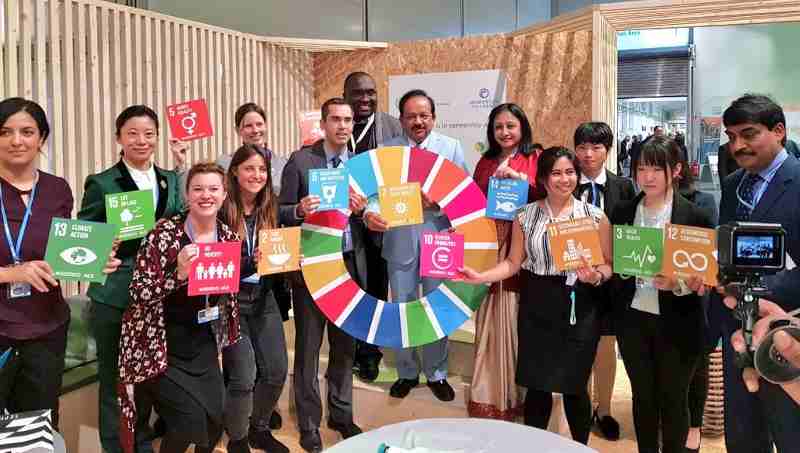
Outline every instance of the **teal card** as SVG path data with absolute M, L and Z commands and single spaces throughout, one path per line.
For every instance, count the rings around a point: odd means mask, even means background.
M 615 225 L 613 236 L 613 271 L 618 274 L 642 277 L 652 277 L 661 273 L 663 252 L 663 230 L 659 228 L 640 227 L 625 225 Z
M 45 256 L 45 260 L 53 270 L 55 278 L 62 280 L 83 281 L 105 283 L 106 275 L 102 271 L 108 260 L 118 230 L 117 225 L 60 218 L 53 218 L 49 235 Z
M 155 226 L 155 210 L 152 190 L 139 190 L 105 195 L 106 215 L 107 222 L 119 226 L 119 239 L 123 241 L 142 238 Z

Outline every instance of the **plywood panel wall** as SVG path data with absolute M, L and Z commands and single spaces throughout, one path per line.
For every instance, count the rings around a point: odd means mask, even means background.
M 375 78 L 379 93 L 379 110 L 388 111 L 388 76 L 421 73 L 465 71 L 488 69 L 503 69 L 508 77 L 507 99 L 522 106 L 532 123 L 535 141 L 542 142 L 545 146 L 558 145 L 572 146 L 572 137 L 575 127 L 580 123 L 592 119 L 592 33 L 588 31 L 570 32 L 546 33 L 518 37 L 492 36 L 447 39 L 391 44 L 385 49 L 322 53 L 314 55 L 315 106 L 319 105 L 330 97 L 342 95 L 344 78 L 352 71 L 365 71 Z

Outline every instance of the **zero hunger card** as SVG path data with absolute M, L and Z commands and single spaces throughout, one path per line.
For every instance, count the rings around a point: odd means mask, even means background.
M 205 99 L 197 99 L 167 106 L 167 116 L 172 137 L 184 141 L 193 140 L 212 136 L 213 132 L 208 108 Z
M 420 267 L 420 275 L 423 277 L 430 277 L 440 279 L 453 279 L 460 275 L 458 270 L 463 268 L 464 264 L 464 238 L 463 234 L 442 232 L 424 231 L 421 236 Z
M 199 256 L 191 262 L 188 279 L 188 296 L 217 294 L 238 293 L 240 280 L 241 241 L 233 242 L 199 243 L 195 244 L 199 247 Z
M 324 169 L 309 169 L 309 182 L 308 193 L 311 195 L 317 195 L 320 199 L 320 204 L 316 211 L 324 211 L 349 208 L 349 171 L 345 166 L 340 168 Z
M 406 225 L 413 225 L 423 223 L 421 192 L 419 183 L 415 182 L 390 186 L 383 186 L 379 187 L 379 192 L 380 214 L 387 222 L 389 228 Z
M 119 240 L 125 241 L 144 237 L 154 227 L 155 221 L 155 210 L 152 190 L 139 190 L 105 195 L 106 213 L 106 219 L 108 223 L 117 225 L 119 229 Z
M 604 259 L 600 241 L 599 228 L 594 219 L 590 217 L 585 217 L 550 223 L 547 228 L 549 246 L 556 268 L 560 271 L 570 271 L 583 266 L 583 257 L 592 266 L 604 264 Z
M 659 228 L 640 227 L 627 225 L 613 225 L 613 271 L 618 274 L 641 277 L 653 277 L 661 273 L 664 248 L 663 239 L 663 230 Z
M 685 279 L 694 276 L 701 277 L 706 285 L 716 286 L 718 271 L 716 230 L 712 229 L 671 224 L 667 224 L 666 229 L 666 236 L 664 246 L 664 252 L 663 275 Z
M 259 231 L 259 248 L 261 255 L 261 259 L 258 264 L 258 275 L 264 275 L 294 271 L 300 270 L 300 249 L 301 227 L 287 227 L 289 228 L 267 229 Z
M 492 218 L 506 220 L 512 220 L 518 209 L 526 204 L 528 200 L 529 185 L 527 181 L 516 179 L 502 179 L 491 177 L 489 181 L 487 197 L 487 203 L 486 216 Z
M 102 271 L 108 261 L 118 229 L 116 225 L 110 224 L 60 218 L 52 218 L 45 256 L 45 261 L 52 267 L 55 278 L 63 280 L 96 282 L 103 284 L 106 280 L 106 275 Z

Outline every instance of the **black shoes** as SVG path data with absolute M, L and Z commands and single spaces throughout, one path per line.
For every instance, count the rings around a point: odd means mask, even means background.
M 427 382 L 427 386 L 431 389 L 432 393 L 441 401 L 446 402 L 453 401 L 455 397 L 455 394 L 453 389 L 445 378 L 441 380 L 432 382 L 431 381 Z
M 248 444 L 248 437 L 246 437 L 237 441 L 229 440 L 226 448 L 227 453 L 251 453 L 250 448 Z
M 290 451 L 288 447 L 273 437 L 270 430 L 256 431 L 251 427 L 248 434 L 249 442 L 250 446 L 256 449 L 263 450 L 268 453 L 289 453 Z M 230 449 L 227 453 L 232 453 Z M 243 451 L 249 452 L 249 449 Z
M 271 415 L 269 420 L 268 425 L 271 430 L 279 430 L 282 426 L 282 418 L 280 414 L 277 409 L 274 409 Z
M 306 451 L 310 453 L 320 453 L 322 450 L 322 443 L 319 431 L 316 429 L 309 431 L 301 431 L 300 440 L 300 446 Z
M 396 398 L 404 398 L 411 392 L 409 391 L 419 384 L 419 379 L 406 379 L 400 378 L 391 386 L 390 391 L 390 396 Z
M 603 437 L 608 440 L 615 441 L 619 440 L 620 436 L 620 428 L 619 424 L 612 416 L 608 415 L 599 418 L 597 411 L 594 411 L 593 418 L 593 423 L 598 426 L 600 432 Z
M 330 420 L 328 422 L 328 427 L 333 430 L 337 431 L 341 435 L 344 440 L 362 433 L 362 429 L 353 423 L 351 422 L 348 424 L 340 424 Z
M 379 373 L 379 367 L 380 359 L 376 357 L 369 357 L 361 360 L 357 362 L 356 366 L 357 370 L 357 374 L 359 378 L 367 382 L 373 382 L 378 377 Z

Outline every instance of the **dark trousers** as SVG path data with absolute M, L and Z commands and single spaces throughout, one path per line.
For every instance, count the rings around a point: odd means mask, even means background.
M 122 453 L 119 435 L 120 427 L 120 415 L 117 390 L 119 371 L 118 359 L 121 330 L 121 321 L 124 311 L 116 307 L 109 305 L 92 301 L 92 313 L 90 318 L 91 328 L 96 342 L 99 386 L 99 434 L 102 447 L 105 453 Z M 136 452 L 141 453 L 151 453 L 153 449 L 150 440 L 152 433 L 149 424 L 151 408 L 137 404 L 136 441 Z
M 697 369 L 696 369 L 689 386 L 688 402 L 690 417 L 690 427 L 694 428 L 698 428 L 702 427 L 705 405 L 707 399 L 707 395 L 709 379 L 709 358 L 708 354 L 704 352 L 699 360 Z
M 331 421 L 340 424 L 352 424 L 352 370 L 355 350 L 354 339 L 349 335 L 327 320 L 312 298 L 305 284 L 295 281 L 293 285 L 294 316 L 296 331 L 293 379 L 298 424 L 301 431 L 311 431 L 319 428 L 322 415 L 322 406 L 318 381 L 319 363 L 319 354 L 326 327 L 329 345 L 329 361 L 326 375 L 328 412 Z M 345 264 L 352 275 L 357 275 L 351 255 L 345 254 Z
M 780 387 L 761 380 L 758 393 L 749 393 L 744 384 L 741 370 L 736 367 L 734 361 L 735 356 L 730 341 L 731 335 L 738 326 L 731 319 L 723 333 L 723 354 L 725 418 L 725 440 L 728 453 L 772 453 L 774 443 L 779 453 L 797 452 L 800 444 L 800 406 L 788 397 Z
M 367 293 L 379 299 L 384 301 L 388 299 L 388 281 L 387 264 L 381 255 L 381 248 L 374 244 L 372 240 L 367 240 L 365 244 L 368 270 L 367 275 L 367 284 L 365 289 Z M 368 360 L 375 360 L 379 362 L 382 359 L 383 355 L 378 346 L 366 343 L 360 340 L 356 340 L 355 363 L 362 363 Z
M 240 316 L 240 340 L 223 350 L 223 365 L 227 381 L 227 394 L 225 402 L 225 427 L 230 438 L 237 441 L 242 439 L 247 435 L 249 426 L 261 431 L 268 429 L 269 418 L 279 400 L 287 375 L 288 363 L 286 343 L 281 315 L 273 295 L 269 293 L 263 307 L 253 313 Z
M 46 409 L 52 409 L 52 426 L 57 429 L 59 418 L 59 396 L 61 388 L 69 320 L 63 325 L 43 337 L 27 340 L 17 340 L 0 336 L 0 352 L 12 346 L 17 352 L 15 362 L 7 364 L 9 368 L 3 371 L 2 384 L 0 384 L 0 412 L 5 409 L 12 413 Z
M 588 389 L 579 394 L 562 394 L 565 412 L 573 440 L 583 444 L 588 444 L 591 429 L 592 411 Z M 552 393 L 528 388 L 526 394 L 524 410 L 524 421 L 526 425 L 546 430 L 552 413 Z
M 692 350 L 678 347 L 672 339 L 682 334 L 674 328 L 670 328 L 662 317 L 628 308 L 623 316 L 617 338 L 624 363 L 631 382 L 633 398 L 633 415 L 639 453 L 684 453 L 689 424 L 688 395 L 689 384 L 697 366 L 703 348 L 698 335 L 698 346 Z M 659 451 L 659 427 L 662 434 L 662 447 Z

